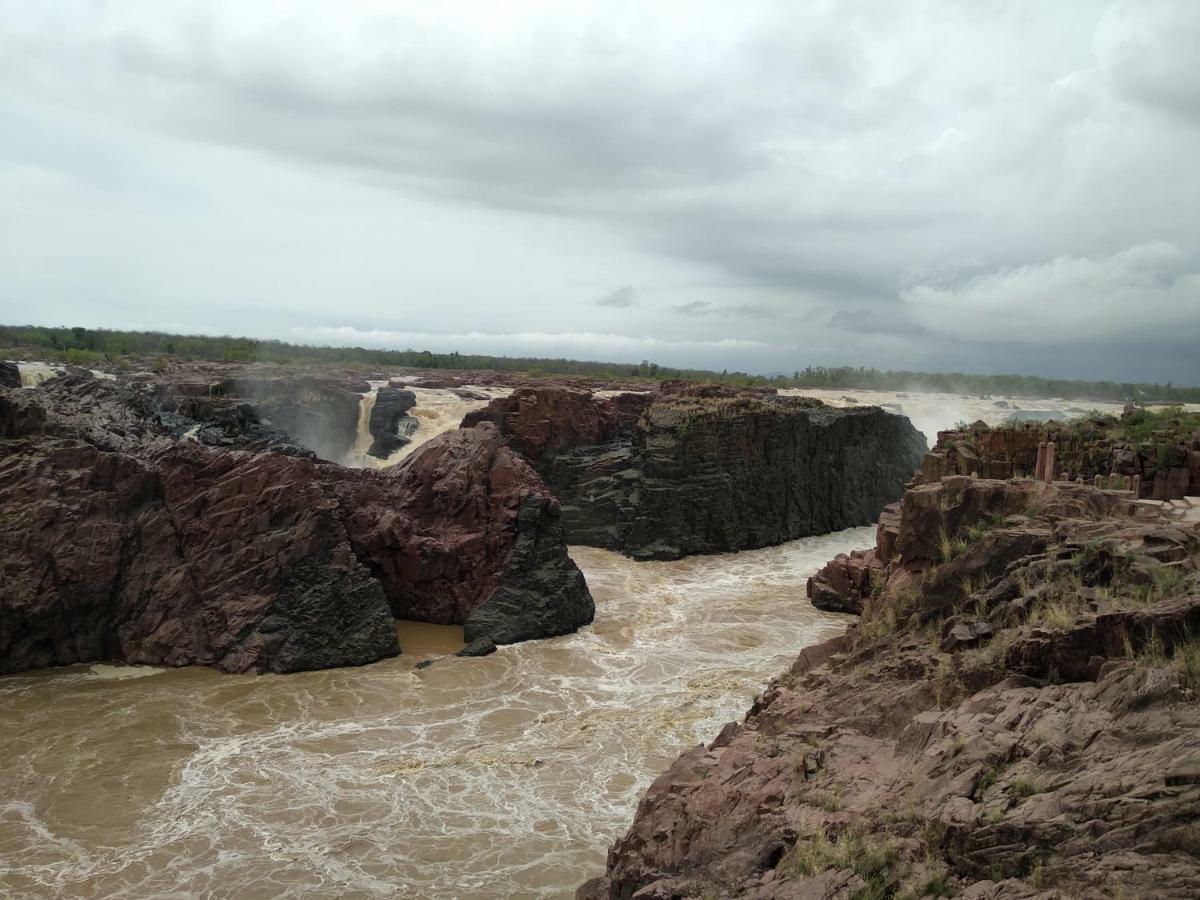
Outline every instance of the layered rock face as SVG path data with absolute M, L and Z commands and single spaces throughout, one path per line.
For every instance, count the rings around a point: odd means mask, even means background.
M 648 790 L 628 833 L 612 847 L 605 875 L 579 889 L 580 898 L 818 898 L 960 896 L 965 898 L 1194 897 L 1200 890 L 1200 640 L 1200 530 L 1176 525 L 1119 493 L 1077 485 L 952 478 L 907 493 L 883 542 L 866 561 L 837 561 L 819 577 L 828 590 L 845 590 L 864 616 L 845 636 L 804 651 L 789 672 L 771 683 L 741 724 L 729 724 L 711 744 L 688 751 Z
M 1188 495 L 1200 495 L 1200 428 L 1193 423 L 1197 417 L 1181 414 L 1174 418 L 1168 413 L 1155 414 L 1131 408 L 1120 420 L 1111 417 L 1091 418 L 1073 423 L 1024 424 L 992 428 L 980 423 L 961 429 L 939 433 L 937 444 L 922 462 L 919 481 L 933 484 L 948 475 L 972 475 L 988 478 L 1034 477 L 1040 447 L 1052 441 L 1055 445 L 1055 480 L 1112 480 L 1128 487 L 1135 476 L 1140 480 L 1139 496 L 1157 500 L 1178 499 Z
M 218 450 L 172 438 L 160 422 L 154 389 L 66 377 L 32 391 L 0 392 L 0 673 L 102 659 L 166 665 L 204 664 L 229 672 L 281 672 L 370 662 L 399 652 L 393 614 L 431 621 L 465 623 L 473 636 L 499 643 L 563 633 L 591 620 L 593 605 L 582 576 L 566 554 L 553 502 L 538 476 L 487 428 L 440 437 L 389 472 L 355 471 L 283 453 Z
M 500 427 L 514 448 L 531 460 L 562 505 L 568 541 L 618 550 L 638 559 L 673 559 L 690 554 L 722 552 L 759 547 L 873 521 L 885 504 L 898 498 L 925 450 L 924 441 L 907 420 L 875 408 L 835 409 L 810 400 L 736 391 L 718 387 L 668 385 L 656 395 L 625 394 L 608 400 L 566 389 L 524 389 L 468 417 L 463 424 L 490 420 Z

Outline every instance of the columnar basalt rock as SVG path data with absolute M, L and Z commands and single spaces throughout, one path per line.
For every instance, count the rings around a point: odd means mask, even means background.
M 0 673 L 103 659 L 166 665 L 202 664 L 231 672 L 281 672 L 370 662 L 399 652 L 393 615 L 466 625 L 473 636 L 501 643 L 566 633 L 591 620 L 593 605 L 582 575 L 567 556 L 555 502 L 534 470 L 504 446 L 496 430 L 486 426 L 435 439 L 389 472 L 346 469 L 300 456 L 218 449 L 175 437 L 162 420 L 154 388 L 65 376 L 34 391 L 0 389 Z
M 1132 409 L 1120 419 L 1110 417 L 1086 418 L 1074 423 L 1018 424 L 991 428 L 981 423 L 958 430 L 941 432 L 933 449 L 922 459 L 918 481 L 931 484 L 948 475 L 972 475 L 988 478 L 1030 477 L 1042 481 L 1104 478 L 1125 480 L 1128 489 L 1136 476 L 1139 495 L 1158 500 L 1172 500 L 1200 494 L 1200 431 L 1194 428 L 1195 414 L 1160 414 L 1161 428 L 1147 435 L 1145 428 L 1154 426 L 1153 413 Z M 1116 484 L 1103 484 L 1115 490 Z
M 655 395 L 624 395 L 602 400 L 574 390 L 521 390 L 468 417 L 464 422 L 494 421 L 514 448 L 531 460 L 561 503 L 569 541 L 618 550 L 638 559 L 661 559 L 758 547 L 874 521 L 885 504 L 898 498 L 924 452 L 924 441 L 907 420 L 875 408 L 835 409 L 807 399 L 777 397 L 765 392 L 738 392 L 716 385 L 668 384 Z

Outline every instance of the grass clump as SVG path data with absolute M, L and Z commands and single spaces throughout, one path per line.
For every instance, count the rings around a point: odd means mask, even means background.
M 853 900 L 880 900 L 894 894 L 894 884 L 899 874 L 900 855 L 898 849 L 892 842 L 876 838 L 864 832 L 850 829 L 831 839 L 823 831 L 801 837 L 780 863 L 778 869 L 791 878 L 810 877 L 829 869 L 848 869 L 854 871 L 866 884 L 853 894 Z
M 939 554 L 941 563 L 947 563 L 963 553 L 968 547 L 967 541 L 962 538 L 951 535 L 944 527 L 939 534 Z
M 1159 634 L 1154 633 L 1135 651 L 1127 635 L 1125 642 L 1125 655 L 1131 658 L 1138 665 L 1150 668 L 1171 669 L 1179 673 L 1185 686 L 1193 691 L 1200 692 L 1200 639 L 1188 630 L 1168 649 L 1166 645 Z

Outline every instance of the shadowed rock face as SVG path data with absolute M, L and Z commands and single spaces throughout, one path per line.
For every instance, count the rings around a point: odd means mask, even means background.
M 412 390 L 392 388 L 382 388 L 377 393 L 369 421 L 369 430 L 374 439 L 367 453 L 377 458 L 385 459 L 396 450 L 408 444 L 419 423 L 417 419 L 407 414 L 416 404 L 416 396 Z
M 873 521 L 885 504 L 898 498 L 925 450 L 923 439 L 906 419 L 875 408 L 833 409 L 810 400 L 737 392 L 715 386 L 677 386 L 665 393 L 598 399 L 584 392 L 561 389 L 522 389 L 463 420 L 497 422 L 512 446 L 533 463 L 561 503 L 569 541 L 618 550 L 638 559 L 672 559 L 687 555 L 754 548 Z
M 579 889 L 579 898 L 783 898 L 934 895 L 993 900 L 1039 897 L 1195 897 L 1200 889 L 1200 756 L 1200 530 L 1175 525 L 1121 494 L 1077 485 L 950 478 L 911 490 L 880 528 L 876 549 L 836 560 L 813 580 L 864 614 L 846 635 L 804 651 L 789 672 L 772 681 L 741 723 L 727 725 L 711 744 L 687 751 L 649 789 L 628 832 L 609 851 L 606 874 Z
M 155 411 L 162 422 L 176 437 L 200 425 L 193 437 L 197 442 L 210 446 L 256 450 L 271 449 L 297 455 L 315 455 L 328 460 L 342 460 L 356 440 L 362 395 L 369 391 L 369 383 L 360 380 L 306 375 L 297 377 L 229 378 L 195 382 L 173 381 L 153 385 Z
M 0 360 L 0 387 L 17 388 L 21 388 L 21 380 L 19 368 L 15 363 L 7 361 Z
M 535 471 L 505 448 L 495 429 L 475 429 L 437 438 L 392 471 L 353 470 L 278 453 L 217 450 L 174 438 L 158 421 L 154 389 L 67 377 L 34 391 L 0 391 L 0 673 L 100 659 L 167 665 L 204 664 L 226 671 L 281 672 L 370 662 L 399 652 L 392 610 L 412 618 L 466 624 L 473 634 L 500 643 L 563 633 L 591 620 L 593 605 L 581 575 L 566 554 L 553 502 Z

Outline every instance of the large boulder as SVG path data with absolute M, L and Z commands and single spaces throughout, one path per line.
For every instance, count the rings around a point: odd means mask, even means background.
M 337 470 L 336 490 L 346 512 L 345 523 L 355 550 L 379 577 L 395 616 L 445 624 L 464 624 L 469 640 L 486 637 L 499 644 L 566 633 L 592 621 L 595 607 L 580 571 L 566 553 L 558 505 L 536 472 L 506 445 L 495 427 L 487 423 L 435 436 L 401 464 L 384 470 Z

